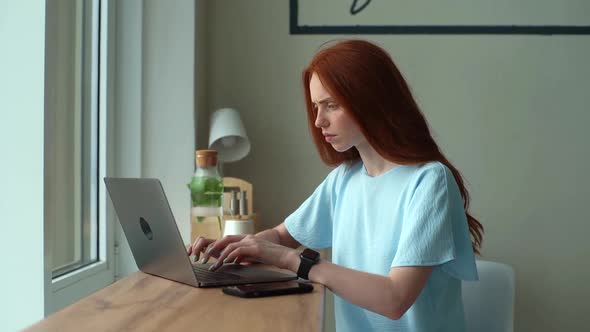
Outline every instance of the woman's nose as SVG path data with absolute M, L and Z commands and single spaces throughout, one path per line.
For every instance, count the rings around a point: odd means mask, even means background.
M 315 122 L 315 126 L 318 128 L 322 128 L 327 126 L 327 122 L 326 120 L 322 115 L 320 111 L 318 111 L 316 117 Z

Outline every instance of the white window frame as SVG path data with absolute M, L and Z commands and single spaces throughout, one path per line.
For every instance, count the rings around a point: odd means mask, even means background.
M 99 8 L 97 0 L 93 5 L 100 9 L 99 22 L 99 31 L 95 35 L 95 41 L 99 46 L 99 82 L 93 82 L 93 92 L 98 91 L 98 105 L 92 105 L 93 109 L 98 107 L 99 114 L 98 137 L 98 151 L 98 193 L 94 192 L 92 199 L 98 195 L 98 235 L 97 240 L 99 244 L 98 258 L 96 262 L 80 268 L 53 279 L 49 276 L 50 287 L 46 287 L 45 315 L 48 315 L 112 283 L 115 279 L 114 236 L 114 212 L 108 207 L 105 186 L 102 180 L 108 174 L 113 174 L 114 141 L 113 108 L 114 47 L 114 6 L 109 6 L 110 1 L 102 0 Z M 56 239 L 50 239 L 48 227 L 45 227 L 45 257 L 51 257 L 53 247 L 49 244 Z M 53 267 L 49 264 L 49 260 L 45 260 L 45 275 L 51 276 Z M 51 204 L 47 198 L 45 204 Z

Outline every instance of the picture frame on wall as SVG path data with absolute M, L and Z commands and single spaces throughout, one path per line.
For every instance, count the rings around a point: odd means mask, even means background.
M 425 1 L 390 0 L 290 0 L 289 10 L 290 24 L 290 33 L 295 35 L 314 34 L 478 34 L 585 35 L 590 33 L 590 0 L 570 0 L 566 1 L 546 0 L 447 0 Z

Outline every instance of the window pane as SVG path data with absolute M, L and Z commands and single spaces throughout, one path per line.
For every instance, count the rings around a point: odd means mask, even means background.
M 47 203 L 48 214 L 51 218 L 52 256 L 53 276 L 55 277 L 74 270 L 97 260 L 97 201 L 98 139 L 97 135 L 98 103 L 97 99 L 98 29 L 98 2 L 90 0 L 56 0 L 48 15 L 56 15 L 54 21 L 59 32 L 51 47 L 54 53 L 47 65 L 55 74 L 56 79 L 50 87 L 55 105 L 53 114 L 47 115 L 52 117 L 48 140 L 51 145 L 52 161 L 48 167 L 52 176 L 49 187 L 51 193 Z

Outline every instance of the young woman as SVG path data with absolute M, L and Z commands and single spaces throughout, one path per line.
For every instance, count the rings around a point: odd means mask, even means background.
M 431 135 L 426 121 L 401 74 L 386 51 L 368 41 L 350 40 L 337 43 L 319 51 L 302 73 L 309 124 L 314 141 L 324 162 L 335 167 L 307 200 L 280 225 L 252 236 L 229 236 L 219 240 L 198 238 L 188 250 L 189 255 L 204 253 L 202 262 L 206 262 L 213 253 L 220 258 L 212 270 L 219 268 L 223 263 L 256 260 L 296 272 L 299 276 L 324 285 L 335 294 L 335 314 L 338 331 L 465 331 L 460 281 L 477 279 L 474 255 L 481 246 L 483 227 L 468 211 L 469 196 L 459 172 L 443 155 Z M 332 248 L 332 263 L 317 257 L 315 252 L 307 249 L 302 253 L 296 250 L 301 245 L 311 248 Z

